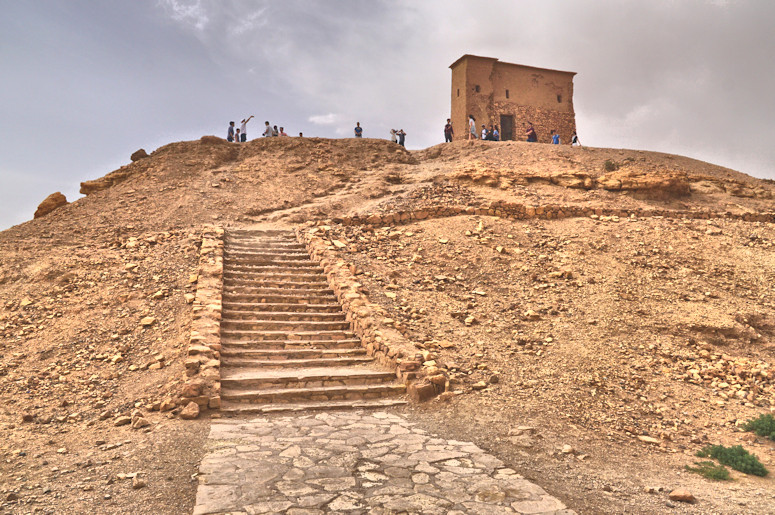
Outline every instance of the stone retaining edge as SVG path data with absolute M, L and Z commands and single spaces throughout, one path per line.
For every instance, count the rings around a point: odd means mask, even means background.
M 354 267 L 339 256 L 335 250 L 330 247 L 330 242 L 316 235 L 319 229 L 307 225 L 295 228 L 298 241 L 304 243 L 312 259 L 319 262 L 325 273 L 329 283 L 343 309 L 353 331 L 360 339 L 368 354 L 384 365 L 395 368 L 396 376 L 407 385 L 407 391 L 411 399 L 417 402 L 429 399 L 445 391 L 448 386 L 448 376 L 433 363 L 424 361 L 423 354 L 410 341 L 394 328 L 382 323 L 387 314 L 382 306 L 371 302 L 355 276 Z
M 224 228 L 216 226 L 204 226 L 199 257 L 196 294 L 192 305 L 192 321 L 185 368 L 186 380 L 181 390 L 182 406 L 194 402 L 201 408 L 220 409 L 220 353 L 221 349 L 220 326 L 222 311 Z

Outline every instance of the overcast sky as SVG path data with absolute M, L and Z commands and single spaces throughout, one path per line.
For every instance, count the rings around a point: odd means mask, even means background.
M 442 127 L 450 108 L 450 64 L 465 53 L 494 57 L 503 61 L 576 72 L 574 102 L 579 135 L 584 145 L 665 151 L 702 159 L 760 177 L 775 178 L 775 2 L 736 0 L 538 0 L 391 0 L 283 1 L 255 0 L 0 0 L 0 230 L 29 219 L 40 201 L 55 190 L 75 201 L 81 181 L 97 178 L 129 162 L 129 155 L 140 147 L 150 151 L 169 142 L 196 139 L 207 133 L 225 137 L 228 121 L 254 114 L 247 135 L 257 138 L 264 120 L 283 126 L 290 135 L 350 137 L 355 121 L 362 122 L 365 137 L 387 138 L 389 127 L 405 129 L 408 148 L 423 148 L 443 141 Z

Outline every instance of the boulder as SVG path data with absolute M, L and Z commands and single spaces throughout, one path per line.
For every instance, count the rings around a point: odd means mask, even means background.
M 34 218 L 39 218 L 69 203 L 66 198 L 61 192 L 54 192 L 42 201 L 34 214 Z
M 141 149 L 138 150 L 131 154 L 130 158 L 132 162 L 133 162 L 150 157 L 145 150 L 141 148 Z
M 191 401 L 180 411 L 180 418 L 187 420 L 195 419 L 199 416 L 200 410 L 199 405 L 195 402 Z

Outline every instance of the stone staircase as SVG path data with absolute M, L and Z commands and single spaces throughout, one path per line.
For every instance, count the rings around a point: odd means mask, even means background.
M 309 258 L 305 248 L 290 231 L 229 231 L 226 235 L 224 259 L 223 308 L 221 324 L 221 410 L 228 413 L 254 413 L 319 409 L 376 408 L 404 404 L 405 385 L 397 382 L 395 372 L 381 368 L 368 355 L 350 326 L 321 268 Z

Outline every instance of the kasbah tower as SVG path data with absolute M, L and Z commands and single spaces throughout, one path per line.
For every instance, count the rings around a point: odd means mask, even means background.
M 476 122 L 477 137 L 481 137 L 481 124 L 499 126 L 502 140 L 526 140 L 525 132 L 528 122 L 532 122 L 537 133 L 539 142 L 551 143 L 551 130 L 557 130 L 563 144 L 569 143 L 576 128 L 573 104 L 573 79 L 575 72 L 553 70 L 502 62 L 495 58 L 483 57 L 465 54 L 449 66 L 452 70 L 451 87 L 451 114 L 456 140 L 468 138 L 468 114 L 474 115 Z

